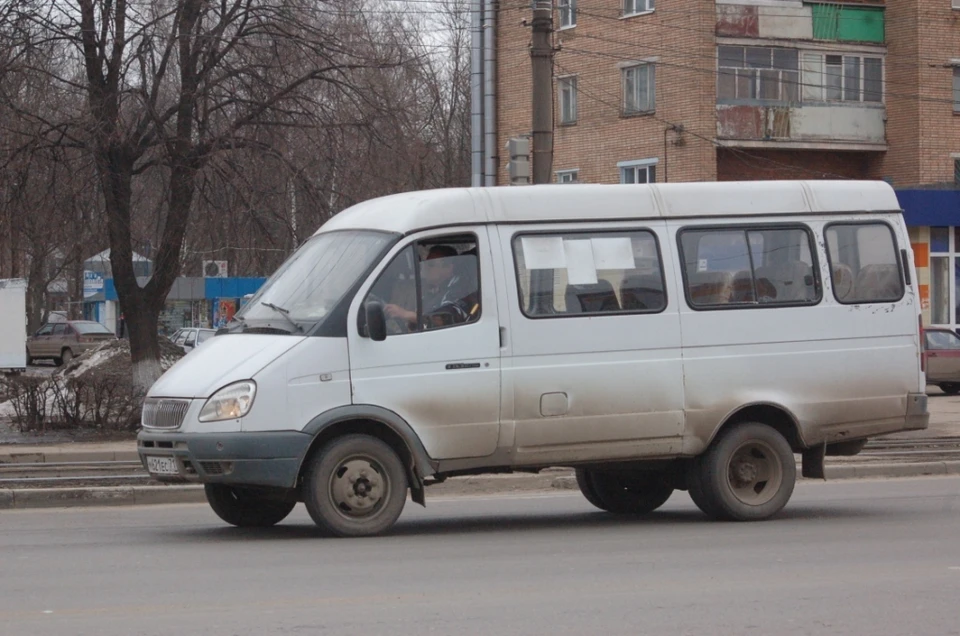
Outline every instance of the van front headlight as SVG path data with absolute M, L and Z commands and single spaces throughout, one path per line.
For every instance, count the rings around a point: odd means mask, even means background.
M 215 392 L 207 401 L 202 408 L 198 418 L 200 422 L 211 422 L 243 418 L 250 410 L 256 396 L 256 384 L 251 380 L 247 380 L 228 385 Z

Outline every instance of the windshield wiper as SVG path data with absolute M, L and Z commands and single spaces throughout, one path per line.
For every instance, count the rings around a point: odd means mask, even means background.
M 274 311 L 283 316 L 286 321 L 293 325 L 296 331 L 303 331 L 300 325 L 290 317 L 290 313 L 288 309 L 279 306 L 272 303 L 261 301 L 260 304 L 274 310 Z

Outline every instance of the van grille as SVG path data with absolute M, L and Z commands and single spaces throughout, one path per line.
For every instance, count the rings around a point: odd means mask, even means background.
M 175 429 L 180 428 L 190 404 L 188 400 L 147 400 L 144 405 L 142 413 L 142 424 L 144 428 L 163 429 Z

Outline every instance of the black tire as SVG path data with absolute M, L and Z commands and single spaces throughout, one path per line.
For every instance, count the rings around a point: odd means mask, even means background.
M 377 535 L 389 529 L 400 515 L 406 502 L 408 482 L 404 464 L 391 447 L 377 438 L 360 434 L 346 436 L 332 440 L 315 455 L 307 470 L 303 484 L 303 500 L 308 511 L 315 523 L 329 534 L 342 537 L 356 537 Z
M 792 449 L 784 437 L 773 428 L 760 423 L 744 422 L 724 431 L 704 453 L 692 461 L 688 470 L 688 488 L 694 503 L 708 516 L 721 520 L 751 521 L 766 519 L 778 513 L 790 499 L 796 482 L 796 465 Z
M 576 469 L 576 477 L 579 488 L 589 502 L 599 509 L 616 514 L 646 514 L 652 512 L 664 504 L 674 491 L 657 473 L 644 471 L 622 472 L 606 472 L 583 469 Z
M 281 501 L 265 498 L 247 490 L 222 484 L 205 484 L 204 487 L 207 500 L 213 510 L 223 521 L 238 527 L 271 527 L 282 521 L 288 516 L 295 506 L 295 502 Z
M 27 349 L 26 352 L 26 366 L 32 366 L 35 362 L 34 358 L 30 355 L 29 349 Z
M 956 383 L 942 383 L 938 385 L 941 390 L 946 394 L 951 395 L 957 395 L 960 391 L 960 384 Z
M 61 352 L 61 356 L 57 360 L 58 366 L 66 365 L 70 363 L 74 358 L 74 354 L 70 348 L 64 348 Z

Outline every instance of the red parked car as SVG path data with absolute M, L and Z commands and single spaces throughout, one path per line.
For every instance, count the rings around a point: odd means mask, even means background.
M 112 340 L 117 338 L 113 332 L 97 322 L 89 321 L 69 321 L 46 324 L 33 335 L 28 338 L 27 347 L 27 361 L 28 365 L 37 360 L 44 359 L 51 359 L 58 365 L 69 363 L 74 357 L 98 346 L 106 340 Z
M 952 330 L 945 328 L 928 328 L 924 330 L 925 338 L 926 375 L 928 384 L 936 385 L 946 393 L 952 395 L 960 393 L 960 337 Z

